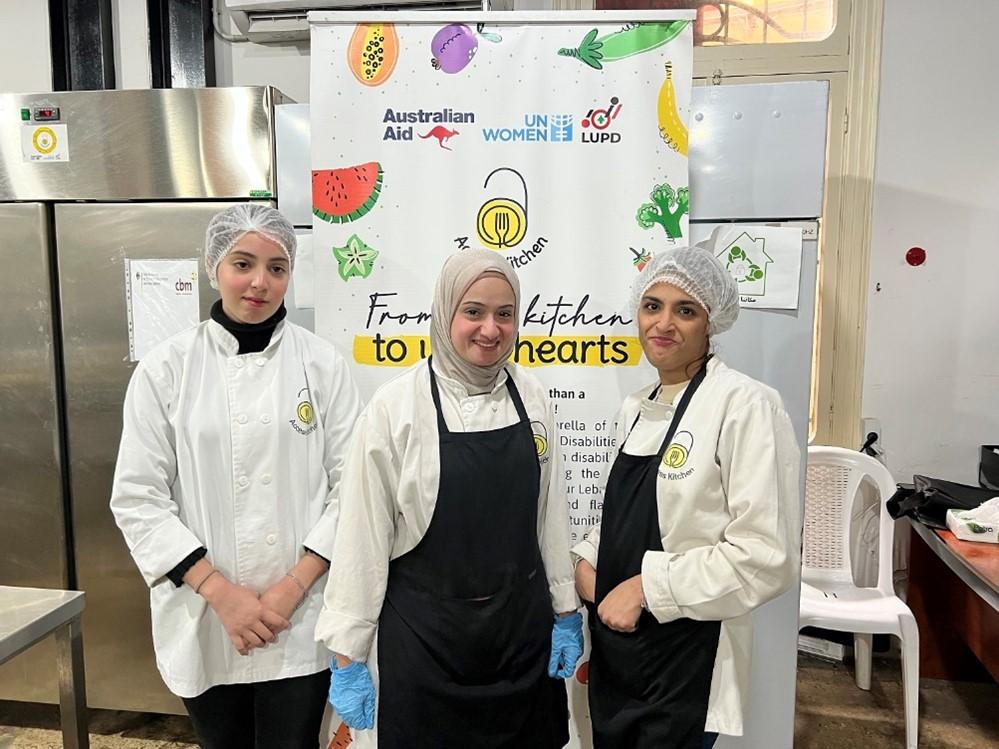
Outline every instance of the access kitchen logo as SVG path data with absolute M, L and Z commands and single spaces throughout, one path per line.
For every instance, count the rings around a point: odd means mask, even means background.
M 585 143 L 619 143 L 621 139 L 621 133 L 612 131 L 611 127 L 620 113 L 622 106 L 620 100 L 617 96 L 613 96 L 605 108 L 591 108 L 580 122 L 582 130 L 581 135 L 581 141 Z

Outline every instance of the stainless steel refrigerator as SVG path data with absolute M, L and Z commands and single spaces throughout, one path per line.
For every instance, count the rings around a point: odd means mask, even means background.
M 0 584 L 58 588 L 75 587 L 87 593 L 83 622 L 88 698 L 92 707 L 181 713 L 182 705 L 164 686 L 154 665 L 147 592 L 107 506 L 120 433 L 122 397 L 135 364 L 130 360 L 124 267 L 127 260 L 199 258 L 207 222 L 213 214 L 232 202 L 276 200 L 274 106 L 287 100 L 274 89 L 256 87 L 0 95 L 0 249 L 7 289 L 0 321 L 0 579 Z M 0 667 L 0 699 L 56 702 L 57 694 L 54 649 L 34 648 Z M 215 295 L 199 265 L 199 314 L 204 320 Z
M 804 498 L 804 470 L 807 451 L 820 223 L 822 218 L 829 87 L 824 80 L 694 88 L 691 107 L 690 190 L 690 236 L 693 241 L 705 240 L 718 225 L 750 229 L 759 225 L 801 228 L 802 242 L 797 304 L 794 309 L 742 308 L 737 326 L 714 341 L 724 362 L 777 389 L 794 424 L 801 452 L 800 487 Z M 798 586 L 753 612 L 754 630 L 750 700 L 742 738 L 722 736 L 717 749 L 766 749 L 793 745 L 797 630 L 799 591 Z

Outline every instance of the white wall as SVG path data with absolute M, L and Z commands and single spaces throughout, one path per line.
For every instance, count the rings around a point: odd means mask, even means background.
M 0 0 L 0 92 L 26 93 L 50 91 L 52 87 L 52 74 L 48 6 L 43 0 Z M 115 0 L 112 6 L 113 36 L 116 84 L 117 88 L 147 88 L 151 85 L 146 4 L 137 0 Z
M 151 75 L 148 15 L 146 3 L 133 0 L 116 0 L 113 4 L 113 22 L 116 88 L 121 89 L 142 89 L 151 87 Z
M 999 27 L 999 4 L 992 0 L 965 0 L 951 5 L 929 0 L 886 0 L 864 390 L 864 414 L 881 418 L 888 465 L 898 480 L 910 481 L 914 472 L 976 484 L 978 445 L 999 442 L 999 149 L 999 100 L 991 74 L 995 69 L 994 29 Z M 908 267 L 903 256 L 912 245 L 925 248 L 928 260 L 922 267 Z
M 0 92 L 23 93 L 50 91 L 52 87 L 52 71 L 50 51 L 48 4 L 39 0 L 1 0 L 0 5 Z
M 307 43 L 278 45 L 247 43 L 228 43 L 216 37 L 216 66 L 218 86 L 272 85 L 296 102 L 304 103 L 309 101 L 310 57 Z

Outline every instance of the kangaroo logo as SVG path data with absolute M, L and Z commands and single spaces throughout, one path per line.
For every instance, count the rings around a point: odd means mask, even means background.
M 438 125 L 430 130 L 427 134 L 418 136 L 422 139 L 435 138 L 438 142 L 440 147 L 446 150 L 454 150 L 445 144 L 454 136 L 460 133 L 456 130 L 450 130 L 442 126 Z

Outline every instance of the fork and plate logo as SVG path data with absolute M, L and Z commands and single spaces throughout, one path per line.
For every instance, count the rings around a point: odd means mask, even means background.
M 505 173 L 496 179 L 503 179 L 516 185 L 515 177 L 519 184 L 522 202 L 517 198 L 499 196 L 490 198 L 480 206 L 477 216 L 476 225 L 478 238 L 484 247 L 495 250 L 505 250 L 515 247 L 523 241 L 526 235 L 528 220 L 528 195 L 526 181 L 518 171 L 509 167 L 499 167 L 490 172 L 484 181 L 483 189 L 487 189 L 494 176 Z

